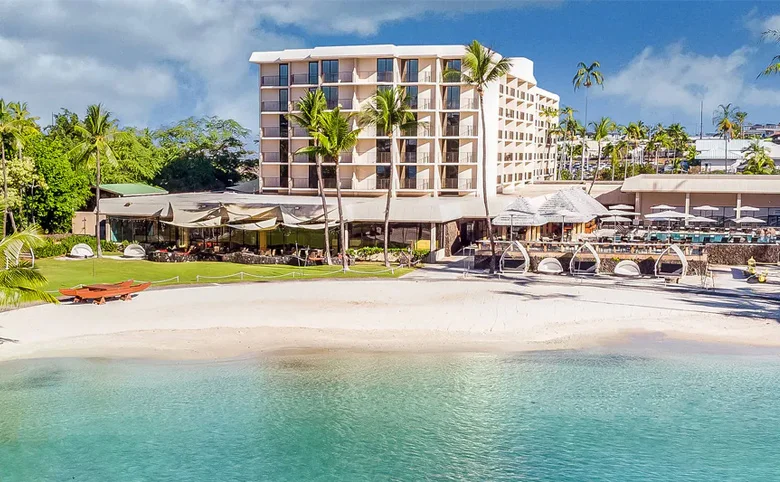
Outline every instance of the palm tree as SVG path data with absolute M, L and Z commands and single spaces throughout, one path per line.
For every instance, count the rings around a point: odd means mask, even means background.
M 728 146 L 729 138 L 733 137 L 735 115 L 740 109 L 730 103 L 725 105 L 721 104 L 719 105 L 713 115 L 713 123 L 724 138 L 725 144 L 725 164 L 728 164 Z
M 0 255 L 4 260 L 4 266 L 0 267 L 0 307 L 8 307 L 17 306 L 23 303 L 38 302 L 57 303 L 57 299 L 53 296 L 40 289 L 47 283 L 46 278 L 42 275 L 27 262 L 19 259 L 24 249 L 32 249 L 41 245 L 44 241 L 36 226 L 31 226 L 14 233 L 0 240 Z
M 558 127 L 556 123 L 551 125 L 551 119 L 557 119 L 560 113 L 558 109 L 549 106 L 547 107 L 543 107 L 540 112 L 540 117 L 545 119 L 545 141 L 547 145 L 547 161 L 549 162 L 550 153 L 552 145 L 553 130 Z M 557 162 L 557 152 L 556 154 L 556 164 Z
M 101 154 L 111 163 L 115 163 L 116 159 L 110 145 L 117 133 L 116 120 L 111 118 L 111 113 L 103 109 L 102 104 L 88 106 L 84 121 L 74 126 L 75 131 L 81 140 L 69 153 L 77 166 L 83 166 L 91 163 L 94 158 L 96 173 L 96 240 L 97 258 L 102 257 L 100 229 L 100 210 Z
M 318 89 L 314 91 L 310 91 L 296 103 L 296 110 L 300 112 L 288 114 L 288 118 L 310 133 L 319 132 L 320 130 L 321 113 L 327 109 L 327 102 L 324 93 Z M 321 199 L 324 221 L 324 240 L 325 262 L 329 266 L 331 263 L 329 226 L 327 202 L 324 189 L 324 184 L 322 172 L 322 158 L 319 156 L 315 156 L 316 168 L 319 194 Z
M 627 178 L 627 164 L 626 159 L 630 145 L 626 139 L 620 139 L 614 146 L 614 151 L 613 151 L 615 158 L 621 160 L 624 165 L 624 175 L 623 179 Z M 615 181 L 615 169 L 613 169 L 612 176 L 612 180 Z M 618 126 L 619 129 L 626 129 L 622 126 Z
M 560 174 L 560 172 L 563 167 L 563 156 L 561 156 L 561 163 L 558 162 L 558 139 L 564 136 L 565 132 L 559 124 L 553 124 L 548 130 L 548 159 L 553 145 L 554 143 L 556 146 L 556 158 L 555 156 L 556 164 L 556 179 Z M 565 149 L 561 152 L 565 153 Z
M 467 45 L 465 54 L 462 60 L 462 64 L 465 69 L 461 79 L 476 88 L 479 99 L 479 108 L 481 123 L 480 135 L 482 139 L 482 190 L 485 213 L 485 220 L 490 241 L 491 251 L 490 274 L 495 273 L 496 246 L 489 209 L 487 183 L 487 144 L 485 136 L 486 126 L 484 107 L 484 92 L 488 85 L 504 77 L 512 67 L 511 61 L 506 58 L 495 59 L 496 54 L 489 48 L 483 46 L 475 39 L 471 44 Z
M 642 141 L 647 137 L 647 126 L 641 121 L 637 122 L 630 122 L 625 128 L 625 137 L 632 145 L 632 166 L 633 166 L 636 154 Z
M 6 224 L 8 219 L 8 205 L 7 162 L 5 148 L 6 141 L 17 146 L 21 143 L 21 132 L 19 124 L 14 118 L 10 105 L 0 98 L 0 154 L 2 161 L 3 193 L 3 215 L 2 232 L 4 238 L 7 232 Z
M 378 132 L 385 132 L 391 144 L 390 167 L 390 180 L 387 190 L 387 196 L 384 217 L 384 262 L 386 267 L 390 267 L 388 247 L 389 243 L 389 224 L 391 201 L 395 191 L 396 175 L 394 160 L 395 145 L 394 136 L 397 129 L 401 135 L 406 131 L 411 131 L 426 124 L 419 121 L 407 101 L 405 88 L 399 86 L 394 89 L 380 90 L 376 92 L 362 110 L 359 119 L 359 125 L 364 126 L 374 125 Z M 401 144 L 401 154 L 402 162 L 405 155 L 405 142 Z
M 318 130 L 311 132 L 314 139 L 314 145 L 302 148 L 297 152 L 335 159 L 336 173 L 337 205 L 338 209 L 340 236 L 340 252 L 343 271 L 349 270 L 346 248 L 348 243 L 346 236 L 342 203 L 340 168 L 340 163 L 342 152 L 352 150 L 357 143 L 360 128 L 352 129 L 351 124 L 351 116 L 342 116 L 339 106 L 332 110 L 321 112 L 319 116 Z
M 572 170 L 572 162 L 571 157 L 566 155 L 568 146 L 567 138 L 570 131 L 569 127 L 574 121 L 574 114 L 576 110 L 568 106 L 562 106 L 560 110 L 560 115 L 563 119 L 559 123 L 560 128 L 563 130 L 563 137 L 564 145 L 562 151 L 562 164 L 564 167 L 568 156 L 568 172 Z
M 775 170 L 775 165 L 773 160 L 768 154 L 769 149 L 763 146 L 760 140 L 756 139 L 745 149 L 743 151 L 748 162 L 743 172 L 745 174 L 754 174 L 758 175 L 767 174 L 773 174 Z
M 36 121 L 40 118 L 36 116 L 31 116 L 26 102 L 10 102 L 8 106 L 13 120 L 16 125 L 19 134 L 16 139 L 17 152 L 19 161 L 23 160 L 24 137 L 39 130 Z M 16 226 L 13 211 L 8 212 L 11 224 L 13 230 L 16 231 Z
M 584 120 L 584 125 L 587 125 L 588 94 L 591 86 L 595 83 L 603 87 L 604 78 L 600 70 L 600 64 L 597 60 L 588 65 L 581 61 L 577 66 L 577 70 L 572 80 L 575 92 L 582 87 L 586 88 Z M 586 150 L 585 147 L 587 132 L 583 138 L 583 147 L 582 160 L 581 179 L 584 179 L 584 170 Z
M 775 55 L 772 59 L 770 63 L 757 77 L 758 78 L 762 76 L 767 76 L 780 73 L 780 55 Z M 764 39 L 771 39 L 780 42 L 780 30 L 771 29 L 764 31 L 762 35 Z
M 590 194 L 597 178 L 601 168 L 602 148 L 602 141 L 609 136 L 610 132 L 615 129 L 616 125 L 609 117 L 602 117 L 599 122 L 592 122 L 591 124 L 594 129 L 594 138 L 598 144 L 597 167 L 592 180 L 588 193 Z
M 739 111 L 734 114 L 734 117 L 738 125 L 738 134 L 740 138 L 745 138 L 744 131 L 744 125 L 745 121 L 748 116 L 748 113 L 743 111 Z
M 687 133 L 682 125 L 678 123 L 673 123 L 666 130 L 671 142 L 671 147 L 673 150 L 673 157 L 676 158 L 679 151 L 683 151 L 689 142 L 689 138 Z

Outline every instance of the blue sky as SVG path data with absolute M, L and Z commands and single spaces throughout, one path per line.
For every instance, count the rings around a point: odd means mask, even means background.
M 605 90 L 592 89 L 588 120 L 607 115 L 621 123 L 640 119 L 649 124 L 681 122 L 692 132 L 698 132 L 699 102 L 704 99 L 704 129 L 711 130 L 712 111 L 718 104 L 731 102 L 742 107 L 754 122 L 780 122 L 780 77 L 756 80 L 756 75 L 780 49 L 780 45 L 761 41 L 760 31 L 780 27 L 780 2 L 540 1 L 487 0 L 480 2 L 460 0 L 298 0 L 278 1 L 228 0 L 84 0 L 38 0 L 36 15 L 30 15 L 27 0 L 4 0 L 0 6 L 0 96 L 28 101 L 33 112 L 45 120 L 62 106 L 82 113 L 88 103 L 103 102 L 126 124 L 158 126 L 191 115 L 217 115 L 235 118 L 253 130 L 257 125 L 256 69 L 246 61 L 252 51 L 331 45 L 383 43 L 408 44 L 462 44 L 476 38 L 507 56 L 525 56 L 534 61 L 539 85 L 560 95 L 563 103 L 583 112 L 584 94 L 573 92 L 571 81 L 577 62 L 599 60 L 606 78 Z

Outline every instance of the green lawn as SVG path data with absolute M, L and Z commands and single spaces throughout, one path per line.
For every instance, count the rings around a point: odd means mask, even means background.
M 270 279 L 281 280 L 327 278 L 338 279 L 342 278 L 379 277 L 394 278 L 410 272 L 409 268 L 395 269 L 394 273 L 386 272 L 383 265 L 372 263 L 360 263 L 351 268 L 357 272 L 332 274 L 340 269 L 338 266 L 318 266 L 302 268 L 283 265 L 249 265 L 221 262 L 164 263 L 134 260 L 99 259 L 81 260 L 66 260 L 49 258 L 36 261 L 36 266 L 49 281 L 45 289 L 50 291 L 82 284 L 109 283 L 132 279 L 140 281 L 159 281 L 179 276 L 179 282 L 155 283 L 155 286 L 165 284 L 195 284 L 197 275 L 215 277 L 231 275 L 242 272 L 257 276 L 276 277 Z M 229 278 L 206 280 L 201 279 L 200 283 L 242 281 L 239 276 Z M 267 279 L 245 276 L 243 281 L 262 281 Z

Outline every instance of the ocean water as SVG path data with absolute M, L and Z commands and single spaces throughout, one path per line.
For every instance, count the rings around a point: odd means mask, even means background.
M 373 354 L 285 356 L 215 363 L 153 362 L 68 359 L 0 364 L 0 481 L 409 481 L 432 480 L 481 481 L 780 481 L 780 357 L 712 354 L 647 356 L 565 352 L 515 355 L 462 354 L 414 355 Z

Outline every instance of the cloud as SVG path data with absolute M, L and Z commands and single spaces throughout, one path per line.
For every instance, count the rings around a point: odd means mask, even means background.
M 754 48 L 742 47 L 725 56 L 707 56 L 688 51 L 680 44 L 673 44 L 660 51 L 647 47 L 618 72 L 607 76 L 604 93 L 596 91 L 597 95 L 608 96 L 649 110 L 658 109 L 698 116 L 703 99 L 705 115 L 714 111 L 718 104 L 733 103 L 745 109 L 752 107 L 780 106 L 780 90 L 758 87 L 754 82 L 756 71 L 749 64 L 750 57 L 754 52 Z
M 28 101 L 33 113 L 45 119 L 62 106 L 81 113 L 89 103 L 102 102 L 129 124 L 165 123 L 189 115 L 214 114 L 234 118 L 248 127 L 257 127 L 257 99 L 255 70 L 247 61 L 252 51 L 305 47 L 307 34 L 341 35 L 348 34 L 366 36 L 375 34 L 383 24 L 446 10 L 448 15 L 479 10 L 520 7 L 528 4 L 555 5 L 560 2 L 499 0 L 477 1 L 454 0 L 446 3 L 435 0 L 389 2 L 376 0 L 110 0 L 38 0 L 31 12 L 29 0 L 3 0 L 0 4 L 0 91 L 7 99 Z

